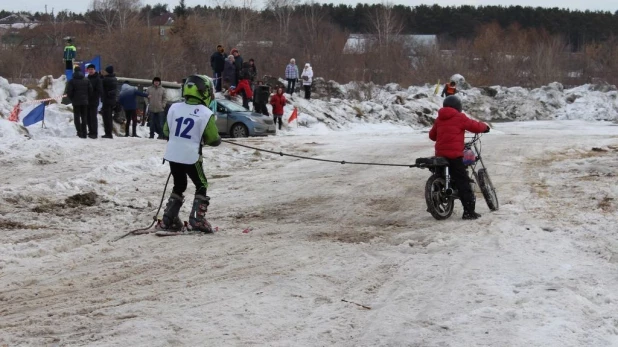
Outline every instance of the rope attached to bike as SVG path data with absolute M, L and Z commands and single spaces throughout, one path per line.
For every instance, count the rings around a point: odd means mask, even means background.
M 399 164 L 381 163 L 359 162 L 351 162 L 343 160 L 340 161 L 336 160 L 323 159 L 304 156 L 297 155 L 274 151 L 237 143 L 227 140 L 222 140 L 220 141 L 230 144 L 251 149 L 263 152 L 265 152 L 282 156 L 287 156 L 302 159 L 333 163 L 343 164 L 360 165 L 379 166 L 402 167 L 410 167 L 408 168 L 419 167 L 415 164 Z
M 163 202 L 165 198 L 165 195 L 169 181 L 171 177 L 171 171 L 166 181 L 166 182 L 161 199 L 160 204 L 156 213 L 153 218 L 153 222 L 148 226 L 149 227 L 132 230 L 121 236 L 111 241 L 115 242 L 126 237 L 135 233 L 135 232 L 144 231 L 149 229 L 157 222 L 158 218 L 157 218 L 161 209 Z

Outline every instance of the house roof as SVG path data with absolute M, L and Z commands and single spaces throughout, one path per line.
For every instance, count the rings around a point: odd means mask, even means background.
M 0 28 L 5 29 L 14 29 L 31 28 L 36 26 L 40 23 L 32 19 L 27 16 L 20 14 L 12 14 L 1 19 L 0 20 Z
M 154 17 L 150 19 L 150 25 L 153 26 L 169 26 L 173 25 L 175 19 L 175 15 L 173 13 L 167 12 L 169 13 L 162 13 L 161 15 Z
M 343 54 L 360 54 L 365 52 L 368 46 L 376 42 L 378 38 L 378 36 L 374 34 L 350 34 L 343 49 Z M 412 52 L 414 51 L 414 47 L 420 46 L 432 46 L 437 44 L 437 35 L 396 35 L 395 38 L 403 41 L 404 46 Z

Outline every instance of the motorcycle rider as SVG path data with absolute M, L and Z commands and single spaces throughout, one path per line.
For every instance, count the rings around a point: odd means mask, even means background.
M 449 168 L 453 184 L 458 191 L 459 195 L 464 211 L 462 219 L 468 220 L 480 218 L 482 216 L 475 212 L 475 197 L 470 184 L 470 179 L 468 175 L 463 161 L 464 143 L 464 137 L 465 131 L 476 133 L 488 133 L 490 129 L 489 125 L 472 119 L 466 116 L 462 111 L 462 104 L 460 99 L 456 95 L 446 96 L 443 102 L 443 107 L 438 112 L 438 116 L 432 128 L 429 133 L 429 138 L 435 142 L 435 155 L 439 157 L 443 157 L 447 159 L 449 163 Z

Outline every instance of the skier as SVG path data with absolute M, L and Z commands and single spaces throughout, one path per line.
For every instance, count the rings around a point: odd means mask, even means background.
M 161 226 L 164 229 L 177 231 L 181 230 L 183 225 L 178 215 L 184 200 L 183 194 L 187 187 L 187 176 L 191 179 L 196 187 L 195 195 L 189 220 L 192 230 L 203 232 L 212 232 L 211 224 L 205 218 L 210 199 L 207 195 L 208 182 L 205 176 L 202 164 L 202 145 L 217 146 L 222 143 L 216 126 L 214 112 L 209 107 L 214 102 L 215 92 L 213 82 L 209 77 L 201 75 L 192 75 L 186 79 L 182 91 L 185 102 L 174 103 L 169 110 L 163 132 L 169 139 L 164 157 L 169 162 L 174 185 L 165 209 Z
M 429 138 L 435 142 L 435 155 L 439 157 L 443 157 L 447 159 L 449 163 L 449 167 L 453 183 L 457 189 L 463 206 L 464 211 L 462 219 L 476 219 L 482 216 L 475 212 L 475 197 L 470 184 L 470 180 L 463 162 L 464 142 L 464 134 L 466 130 L 475 133 L 487 133 L 491 130 L 488 125 L 469 118 L 462 111 L 462 104 L 460 100 L 457 96 L 452 95 L 446 97 L 443 102 L 443 107 L 438 112 L 438 116 L 432 128 L 429 133 Z

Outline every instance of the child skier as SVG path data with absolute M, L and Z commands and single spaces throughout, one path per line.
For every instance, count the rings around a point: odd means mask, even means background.
M 164 157 L 169 162 L 174 185 L 163 215 L 161 228 L 171 230 L 181 230 L 183 225 L 178 215 L 184 200 L 183 194 L 187 187 L 187 176 L 191 179 L 196 187 L 195 195 L 189 220 L 192 230 L 203 232 L 212 232 L 212 227 L 205 217 L 210 198 L 207 195 L 207 183 L 202 164 L 202 145 L 218 146 L 221 141 L 215 121 L 215 116 L 209 107 L 214 100 L 215 93 L 212 81 L 209 77 L 201 75 L 192 75 L 186 79 L 182 91 L 185 102 L 175 103 L 170 107 L 164 127 L 163 132 L 169 139 Z
M 453 184 L 457 187 L 464 211 L 462 219 L 476 219 L 482 216 L 475 212 L 475 197 L 471 187 L 469 178 L 463 162 L 464 142 L 464 134 L 466 130 L 475 133 L 487 133 L 490 129 L 487 124 L 479 122 L 467 117 L 462 111 L 462 104 L 460 100 L 457 96 L 452 95 L 446 97 L 443 102 L 443 107 L 438 112 L 438 116 L 432 128 L 429 133 L 429 138 L 435 142 L 435 155 L 439 157 L 445 157 L 448 161 Z

